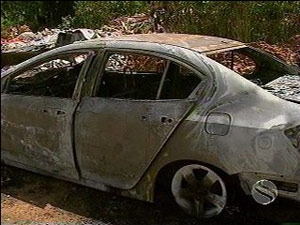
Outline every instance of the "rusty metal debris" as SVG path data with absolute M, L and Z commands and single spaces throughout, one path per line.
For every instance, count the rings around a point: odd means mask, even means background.
M 22 33 L 16 37 L 11 39 L 6 39 L 2 38 L 1 41 L 1 53 L 7 53 L 15 51 L 21 52 L 26 51 L 33 51 L 36 49 L 47 47 L 49 48 L 54 47 L 54 45 L 57 39 L 57 36 L 60 31 L 57 29 L 50 29 L 52 30 L 45 29 L 44 31 L 35 33 L 28 31 Z
M 111 21 L 108 25 L 104 25 L 101 29 L 96 29 L 96 31 L 100 37 L 114 37 L 122 35 L 136 34 L 147 33 L 152 33 L 153 31 L 153 23 L 151 19 L 148 15 L 144 14 L 136 14 L 135 16 L 129 17 L 123 17 L 117 18 Z
M 17 64 L 26 60 L 27 59 L 56 47 L 60 47 L 64 45 L 70 44 L 77 41 L 87 40 L 97 38 L 99 37 L 95 31 L 90 29 L 77 29 L 63 30 L 53 29 L 51 30 L 45 29 L 44 32 L 39 32 L 35 33 L 31 32 L 25 32 L 19 35 L 15 38 L 10 40 L 1 39 L 1 65 L 2 71 L 7 69 L 9 66 Z
M 56 47 L 58 47 L 72 43 L 76 41 L 107 37 L 113 37 L 130 34 L 147 33 L 153 32 L 153 21 L 147 14 L 137 14 L 131 17 L 122 17 L 114 19 L 107 25 L 105 25 L 99 29 L 91 30 L 93 29 L 71 29 L 67 30 L 51 29 L 45 29 L 41 32 L 33 33 L 27 26 L 23 26 L 19 29 L 15 28 L 11 28 L 10 33 L 5 35 L 1 39 L 1 65 L 2 71 L 7 69 L 9 65 L 14 65 L 19 63 L 38 54 Z

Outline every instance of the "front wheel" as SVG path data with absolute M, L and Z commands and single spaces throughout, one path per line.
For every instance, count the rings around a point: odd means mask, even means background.
M 196 164 L 192 164 L 183 167 L 178 170 L 174 175 L 172 180 L 171 189 L 173 195 L 177 204 L 187 213 L 193 216 L 204 219 L 213 217 L 221 213 L 224 208 L 225 208 L 227 200 L 227 193 L 225 184 L 221 177 L 209 168 L 201 165 Z

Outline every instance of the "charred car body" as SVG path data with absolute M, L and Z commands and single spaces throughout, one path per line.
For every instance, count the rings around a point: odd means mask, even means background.
M 284 75 L 299 77 L 299 69 L 288 65 L 266 53 L 233 40 L 207 36 L 176 34 L 151 34 L 123 36 L 109 39 L 97 39 L 75 43 L 46 52 L 32 58 L 3 73 L 1 80 L 1 150 L 4 163 L 40 173 L 64 179 L 106 191 L 112 192 L 150 202 L 154 201 L 156 187 L 161 180 L 167 181 L 169 189 L 178 205 L 189 214 L 202 218 L 214 217 L 223 211 L 227 201 L 228 195 L 227 177 L 237 175 L 240 181 L 240 185 L 246 194 L 250 194 L 252 185 L 259 180 L 266 179 L 276 183 L 280 196 L 300 201 L 300 119 L 299 92 L 295 91 L 288 97 L 289 101 L 278 97 L 261 88 Z M 236 55 L 239 59 L 250 58 L 250 69 L 241 73 L 234 72 Z

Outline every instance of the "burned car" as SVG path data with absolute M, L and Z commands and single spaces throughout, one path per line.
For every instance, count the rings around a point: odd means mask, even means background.
M 158 187 L 165 186 L 177 204 L 188 214 L 201 218 L 211 218 L 221 213 L 227 204 L 230 191 L 230 177 L 237 177 L 239 187 L 250 196 L 252 185 L 261 180 L 268 180 L 276 185 L 280 197 L 300 201 L 300 121 L 299 88 L 291 91 L 286 100 L 284 95 L 276 96 L 269 91 L 275 89 L 267 84 L 286 75 L 295 77 L 294 85 L 299 84 L 299 69 L 289 65 L 271 55 L 237 41 L 218 37 L 180 34 L 140 34 L 76 42 L 38 55 L 2 73 L 1 78 L 1 154 L 3 163 L 102 190 L 150 202 L 156 199 Z M 235 60 L 238 55 L 240 60 L 247 59 L 249 69 L 238 72 Z

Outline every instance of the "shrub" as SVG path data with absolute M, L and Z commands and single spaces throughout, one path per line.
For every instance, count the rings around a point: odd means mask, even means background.
M 300 21 L 300 2 L 298 1 L 238 1 L 185 1 L 170 1 L 168 11 L 165 17 L 165 25 L 169 32 L 191 33 L 213 35 L 222 36 L 235 39 L 246 42 L 258 40 L 264 40 L 273 43 L 285 40 L 299 33 Z
M 136 14 L 136 13 L 147 12 L 148 8 L 147 7 L 147 2 L 141 1 L 79 1 L 75 3 L 75 17 L 72 24 L 76 27 L 83 27 L 93 29 L 99 28 L 104 25 L 108 23 L 112 19 L 121 16 L 130 16 Z

